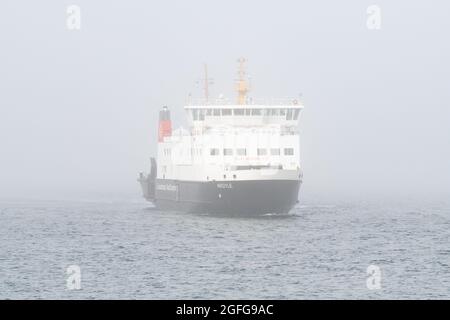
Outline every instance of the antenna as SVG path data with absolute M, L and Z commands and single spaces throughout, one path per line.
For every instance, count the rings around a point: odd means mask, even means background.
M 244 58 L 243 57 L 239 58 L 237 62 L 239 63 L 238 76 L 237 88 L 238 94 L 238 104 L 243 106 L 246 102 L 246 95 L 249 90 L 249 87 L 245 78 L 246 72 L 245 73 L 245 68 L 244 64 L 248 61 Z
M 206 104 L 210 103 L 209 102 L 209 85 L 213 85 L 214 83 L 213 79 L 212 78 L 208 78 L 208 71 L 207 64 L 204 64 L 204 77 L 197 81 L 197 85 L 200 81 L 203 82 L 204 95 Z

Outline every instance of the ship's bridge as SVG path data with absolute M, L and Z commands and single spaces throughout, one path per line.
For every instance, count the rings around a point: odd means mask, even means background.
M 220 125 L 243 126 L 259 126 L 273 124 L 278 124 L 284 126 L 297 126 L 299 118 L 303 105 L 294 99 L 286 101 L 276 104 L 277 103 L 264 104 L 260 103 L 239 105 L 221 103 L 215 104 L 202 104 L 198 103 L 185 106 L 188 120 L 191 126 L 213 126 Z

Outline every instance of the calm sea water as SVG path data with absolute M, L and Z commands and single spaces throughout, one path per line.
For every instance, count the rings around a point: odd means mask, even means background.
M 246 298 L 251 299 L 345 299 L 450 298 L 450 207 L 443 204 L 413 205 L 335 204 L 303 204 L 286 216 L 268 216 L 255 218 L 217 217 L 156 211 L 143 201 L 92 202 L 4 202 L 0 203 L 0 299 L 167 299 L 171 298 L 214 299 Z M 81 272 L 81 290 L 68 290 L 66 268 L 71 265 L 79 265 Z M 369 290 L 366 284 L 368 265 L 376 265 L 381 269 L 380 290 Z

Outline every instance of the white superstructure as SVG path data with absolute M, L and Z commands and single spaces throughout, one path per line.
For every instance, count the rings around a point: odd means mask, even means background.
M 190 105 L 185 107 L 189 124 L 188 131 L 181 128 L 172 132 L 172 136 L 167 136 L 158 146 L 158 179 L 170 179 L 196 181 L 209 181 L 276 179 L 298 179 L 301 174 L 298 121 L 303 106 L 293 99 L 291 104 L 275 105 Z

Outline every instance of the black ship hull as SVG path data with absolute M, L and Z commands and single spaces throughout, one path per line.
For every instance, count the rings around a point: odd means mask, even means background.
M 280 214 L 289 212 L 295 205 L 298 201 L 298 196 L 301 180 L 262 180 L 240 181 L 210 181 L 206 182 L 192 181 L 185 181 L 162 179 L 155 179 L 153 184 L 146 179 L 140 180 L 144 192 L 144 196 L 155 205 L 158 209 L 197 213 L 223 214 L 226 215 L 260 215 L 272 213 Z

